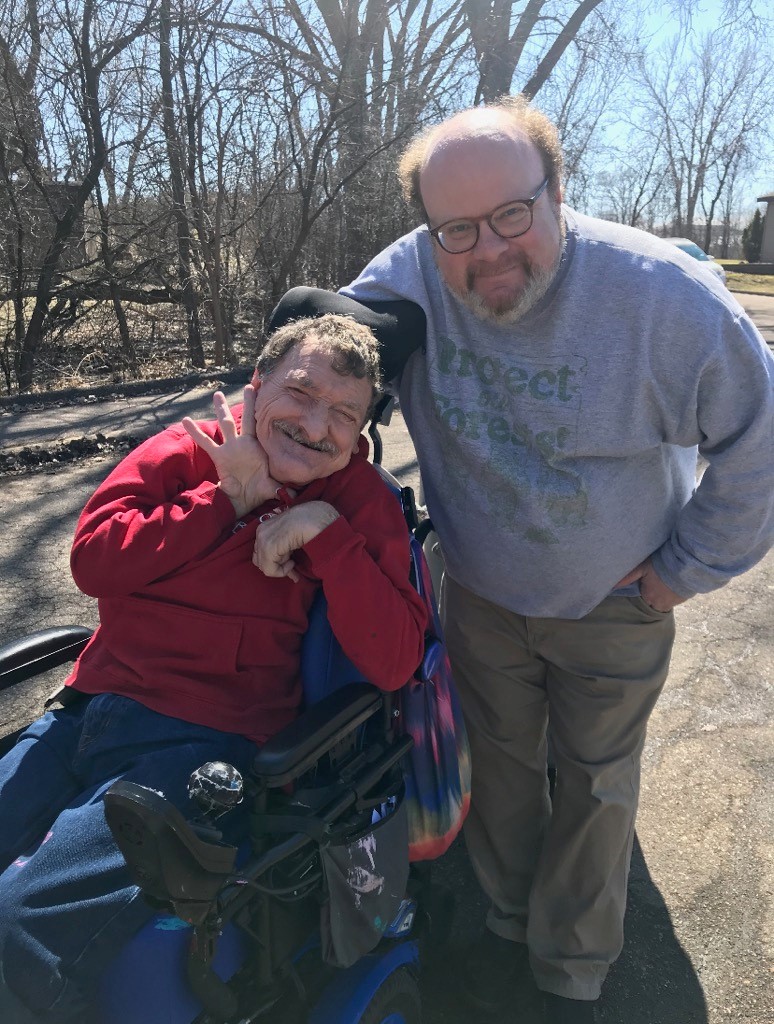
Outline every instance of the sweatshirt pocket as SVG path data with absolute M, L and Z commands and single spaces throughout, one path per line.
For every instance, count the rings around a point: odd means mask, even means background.
M 236 671 L 238 651 L 242 634 L 242 621 L 235 618 L 136 597 L 123 597 L 105 601 L 101 613 L 100 637 L 103 645 L 110 651 L 112 663 L 110 670 L 128 681 L 151 688 L 158 686 L 185 687 L 199 680 L 210 685 L 217 677 L 230 676 Z

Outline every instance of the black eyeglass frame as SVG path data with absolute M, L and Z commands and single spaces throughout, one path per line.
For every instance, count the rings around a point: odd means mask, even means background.
M 501 204 L 488 214 L 474 218 L 456 217 L 446 221 L 434 228 L 428 227 L 429 233 L 443 250 L 451 255 L 460 255 L 470 251 L 477 245 L 480 237 L 480 223 L 486 221 L 491 230 L 499 237 L 509 239 L 520 237 L 528 232 L 532 227 L 534 215 L 534 205 L 549 184 L 550 176 L 547 176 L 537 190 L 534 195 L 526 199 L 516 199 Z M 529 222 L 526 228 L 511 235 L 505 235 L 493 224 L 493 218 L 500 210 L 516 204 L 527 206 L 529 213 Z M 447 226 L 458 221 L 466 221 L 474 225 L 476 230 L 475 238 L 472 244 L 461 250 L 448 250 L 441 241 L 439 235 Z

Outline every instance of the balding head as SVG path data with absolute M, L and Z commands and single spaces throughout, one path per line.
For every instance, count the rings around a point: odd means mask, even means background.
M 435 262 L 444 282 L 458 298 L 482 318 L 502 324 L 519 320 L 543 298 L 555 277 L 563 249 L 564 225 L 561 213 L 561 155 L 553 125 L 522 101 L 512 109 L 504 104 L 466 110 L 429 131 L 403 161 L 403 168 L 430 230 Z M 452 247 L 457 239 L 464 241 L 460 250 Z
M 399 163 L 399 175 L 405 197 L 424 221 L 428 219 L 426 204 L 423 199 L 421 175 L 432 159 L 469 151 L 478 151 L 483 159 L 489 143 L 510 139 L 530 144 L 537 154 L 545 177 L 549 180 L 549 191 L 557 197 L 560 190 L 563 159 L 557 132 L 551 121 L 522 97 L 506 97 L 496 104 L 465 110 L 426 130 L 410 144 Z

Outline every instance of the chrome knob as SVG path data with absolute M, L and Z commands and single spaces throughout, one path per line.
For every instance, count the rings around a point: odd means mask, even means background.
M 233 766 L 221 761 L 206 762 L 189 776 L 188 787 L 188 795 L 206 816 L 215 818 L 234 808 L 242 801 L 244 793 L 243 779 L 239 771 Z

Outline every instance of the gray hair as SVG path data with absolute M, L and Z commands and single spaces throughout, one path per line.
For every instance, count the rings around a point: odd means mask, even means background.
M 348 316 L 337 314 L 326 314 L 319 317 L 308 317 L 289 322 L 270 335 L 256 362 L 256 368 L 261 377 L 269 375 L 293 347 L 307 340 L 314 340 L 330 359 L 333 370 L 342 376 L 353 376 L 359 379 L 367 379 L 373 388 L 364 423 L 370 419 L 383 387 L 379 357 L 379 348 L 377 340 L 371 329 Z

